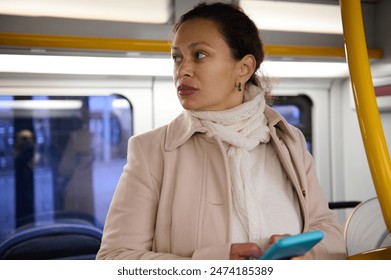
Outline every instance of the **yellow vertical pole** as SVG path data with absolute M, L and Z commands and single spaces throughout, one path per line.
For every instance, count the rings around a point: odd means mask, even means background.
M 349 67 L 351 82 L 360 128 L 371 173 L 384 218 L 386 224 L 389 232 L 391 232 L 391 165 L 390 158 L 384 135 L 376 100 L 375 92 L 373 86 L 366 44 L 361 5 L 360 0 L 340 0 L 340 4 L 342 17 L 345 45 L 345 52 Z

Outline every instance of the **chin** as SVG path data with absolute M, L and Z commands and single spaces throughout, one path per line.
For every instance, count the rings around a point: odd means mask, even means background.
M 193 104 L 188 104 L 190 103 L 182 100 L 181 103 L 182 107 L 186 110 L 196 110 L 199 108 Z

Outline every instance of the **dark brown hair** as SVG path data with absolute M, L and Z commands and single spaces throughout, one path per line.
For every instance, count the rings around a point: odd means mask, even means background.
M 256 62 L 256 66 L 255 71 L 248 82 L 249 82 L 260 87 L 260 81 L 255 72 L 257 71 L 264 59 L 264 55 L 263 44 L 258 33 L 258 29 L 252 20 L 245 14 L 241 8 L 234 4 L 218 3 L 204 3 L 202 2 L 181 17 L 175 25 L 173 30 L 174 34 L 184 22 L 193 19 L 205 19 L 213 21 L 217 26 L 219 31 L 231 50 L 232 56 L 235 60 L 239 60 L 249 54 L 254 55 Z

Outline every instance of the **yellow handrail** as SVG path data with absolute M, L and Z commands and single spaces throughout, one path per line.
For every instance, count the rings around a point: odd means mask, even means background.
M 119 51 L 158 52 L 166 53 L 171 51 L 171 42 L 162 40 L 147 40 L 123 38 L 84 37 L 82 36 L 68 36 L 40 34 L 8 33 L 0 33 L 0 46 L 18 47 L 41 48 L 71 49 L 92 50 L 115 51 Z M 307 46 L 275 45 L 265 45 L 265 51 L 268 56 L 282 56 L 305 57 L 323 57 L 346 58 L 343 47 Z M 368 49 L 368 54 L 370 58 L 379 59 L 383 57 L 383 49 L 373 48 L 375 49 Z
M 306 46 L 284 45 L 265 45 L 264 48 L 267 56 L 281 56 L 304 57 L 314 57 L 333 58 L 331 57 L 338 58 L 345 58 L 345 51 L 343 47 L 339 48 L 340 47 L 315 46 Z M 368 56 L 373 59 L 379 59 L 383 57 L 383 49 L 374 48 L 372 49 L 368 49 Z
M 384 218 L 386 224 L 389 232 L 391 232 L 391 163 L 389 154 L 385 139 L 384 134 L 376 101 L 375 92 L 373 86 L 366 45 L 361 6 L 360 0 L 340 0 L 340 3 L 343 25 L 346 55 L 349 66 L 352 87 L 360 128 L 371 173 Z
M 93 37 L 81 36 L 67 36 L 59 35 L 37 34 L 11 33 L 4 32 L 0 34 L 0 46 L 40 48 L 78 49 L 113 51 L 134 51 L 157 52 L 170 52 L 171 48 L 171 43 L 167 40 L 144 40 L 138 39 Z

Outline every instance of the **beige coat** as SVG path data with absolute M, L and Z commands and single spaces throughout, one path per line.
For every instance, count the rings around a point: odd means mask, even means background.
M 106 221 L 101 249 L 96 256 L 100 259 L 228 259 L 230 250 L 231 206 L 232 201 L 230 187 L 230 179 L 227 156 L 222 143 L 218 138 L 208 137 L 198 120 L 183 113 L 168 125 L 129 139 L 128 160 L 118 184 Z M 271 140 L 281 162 L 299 197 L 304 227 L 303 232 L 314 230 L 322 230 L 326 237 L 311 252 L 311 257 L 318 259 L 345 259 L 345 245 L 341 228 L 333 211 L 329 210 L 318 181 L 312 157 L 307 151 L 304 137 L 299 130 L 291 126 L 273 109 L 267 107 L 265 112 L 271 131 Z

